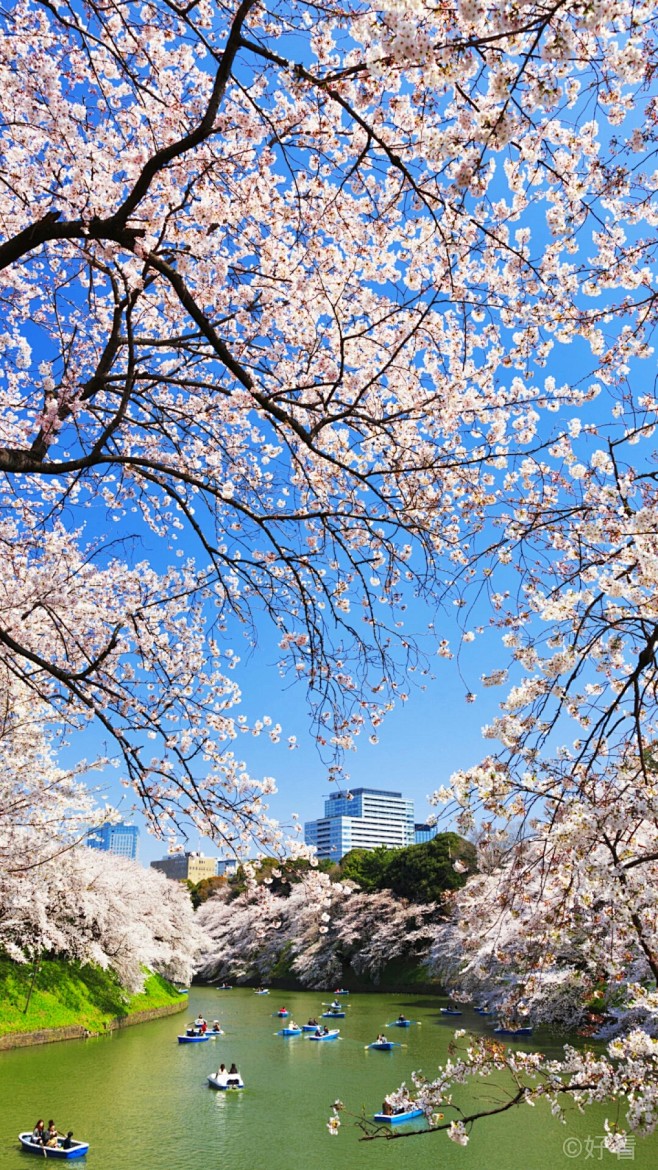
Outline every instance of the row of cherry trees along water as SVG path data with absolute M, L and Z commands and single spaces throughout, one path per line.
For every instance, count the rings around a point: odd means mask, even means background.
M 197 924 L 186 888 L 132 861 L 87 847 L 83 826 L 116 814 L 102 806 L 76 773 L 59 768 L 31 705 L 15 696 L 10 733 L 0 734 L 0 771 L 3 797 L 0 818 L 0 952 L 17 963 L 37 966 L 42 957 L 59 957 L 70 962 L 113 970 L 127 994 L 142 990 L 146 976 L 151 970 L 173 982 L 189 985 L 204 935 Z
M 418 1091 L 430 1114 L 462 1080 L 508 1066 L 517 1078 L 518 1098 L 621 1099 L 631 1128 L 654 1128 L 658 1104 L 655 1023 L 658 1013 L 656 706 L 658 623 L 654 365 L 656 207 L 656 16 L 649 0 L 388 0 L 316 5 L 298 0 L 179 4 L 20 0 L 0 15 L 0 94 L 4 149 L 0 186 L 0 301 L 4 358 L 0 376 L 0 729 L 7 759 L 20 760 L 27 725 L 61 761 L 33 775 L 37 835 L 72 842 L 85 820 L 84 796 L 61 762 L 89 755 L 88 769 L 114 763 L 156 833 L 175 842 L 181 828 L 245 850 L 282 847 L 264 803 L 275 781 L 254 775 L 236 747 L 252 734 L 285 735 L 276 714 L 242 704 L 237 636 L 257 652 L 275 637 L 282 676 L 306 689 L 312 734 L 332 780 L 362 733 L 376 742 L 381 721 L 433 667 L 449 669 L 459 648 L 501 627 L 496 667 L 463 688 L 471 702 L 481 686 L 501 686 L 500 716 L 486 729 L 492 754 L 437 793 L 464 834 L 476 823 L 494 838 L 509 820 L 523 825 L 523 841 L 494 873 L 469 882 L 454 926 L 458 973 L 469 985 L 491 970 L 550 998 L 567 962 L 574 999 L 614 981 L 627 1025 L 605 1057 L 569 1052 L 561 1065 L 478 1043 Z M 2 815 L 4 872 L 14 875 L 21 816 Z M 19 864 L 41 868 L 44 850 L 32 835 Z M 16 767 L 3 775 L 3 810 L 14 808 Z M 461 1119 L 448 1132 L 463 1144 L 470 1122 Z M 609 1149 L 623 1140 L 610 1124 Z

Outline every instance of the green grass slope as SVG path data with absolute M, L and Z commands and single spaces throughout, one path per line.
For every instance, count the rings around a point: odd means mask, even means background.
M 32 965 L 21 965 L 0 956 L 0 1035 L 79 1025 L 93 1032 L 102 1031 L 112 1019 L 181 1003 L 180 993 L 160 976 L 151 974 L 147 977 L 143 993 L 131 996 L 121 986 L 113 972 L 54 959 L 41 961 L 35 979 Z

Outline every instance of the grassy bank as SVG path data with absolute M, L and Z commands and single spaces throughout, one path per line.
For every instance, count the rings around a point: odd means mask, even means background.
M 32 965 L 20 965 L 0 956 L 0 1035 L 35 1031 L 76 1025 L 94 1032 L 103 1031 L 112 1019 L 179 1003 L 181 998 L 177 990 L 158 975 L 149 975 L 143 993 L 131 996 L 123 989 L 112 972 L 65 962 L 61 960 L 42 960 L 35 975 Z

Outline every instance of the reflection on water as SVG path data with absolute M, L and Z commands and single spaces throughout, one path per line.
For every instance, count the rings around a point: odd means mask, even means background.
M 359 1142 L 360 1132 L 344 1114 L 339 1137 L 331 1138 L 326 1127 L 332 1101 L 340 1098 L 353 1113 L 379 1111 L 385 1094 L 420 1069 L 429 1077 L 444 1057 L 456 1026 L 485 1032 L 492 1023 L 468 1011 L 458 1020 L 440 1015 L 441 1000 L 425 996 L 350 995 L 339 1042 L 312 1043 L 305 1037 L 276 1036 L 281 1023 L 273 1013 L 284 1003 L 299 1024 L 320 1013 L 327 993 L 280 993 L 262 998 L 250 990 L 192 989 L 188 1013 L 123 1030 L 109 1037 L 45 1045 L 0 1055 L 0 1170 L 24 1170 L 31 1158 L 18 1149 L 17 1132 L 32 1127 L 37 1117 L 54 1118 L 59 1130 L 73 1129 L 76 1137 L 92 1143 L 87 1159 L 76 1166 L 112 1170 L 210 1170 L 228 1165 L 233 1170 L 422 1170 L 431 1166 L 469 1170 L 576 1170 L 619 1163 L 641 1170 L 654 1170 L 658 1162 L 658 1136 L 638 1141 L 624 1159 L 602 1150 L 604 1109 L 597 1108 L 582 1116 L 571 1110 L 567 1126 L 559 1126 L 542 1106 L 513 1111 L 476 1126 L 467 1149 L 457 1147 L 441 1134 L 422 1134 L 403 1140 Z M 178 1045 L 176 1037 L 183 1023 L 199 1011 L 209 1020 L 219 1017 L 226 1034 L 202 1044 Z M 235 1060 L 247 1085 L 242 1093 L 222 1093 L 208 1087 L 206 1076 Z M 367 1050 L 367 1046 L 400 1012 L 420 1022 L 407 1029 L 388 1029 L 388 1034 L 403 1045 L 390 1051 Z M 467 1112 L 477 1100 L 486 1106 L 502 1099 L 502 1087 L 488 1082 L 458 1096 Z M 523 1047 L 557 1052 L 560 1046 L 548 1036 L 535 1035 Z

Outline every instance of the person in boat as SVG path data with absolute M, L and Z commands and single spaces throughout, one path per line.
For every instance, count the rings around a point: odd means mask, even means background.
M 316 1037 L 321 1037 L 326 1035 L 329 1033 L 329 1029 L 325 1026 L 321 1026 L 319 1025 L 315 1033 Z
M 330 1008 L 332 1010 L 342 1010 L 342 1006 L 340 1002 L 336 1000 L 335 1000 L 331 1003 Z
M 227 1084 L 228 1076 L 229 1075 L 226 1069 L 224 1064 L 222 1062 L 219 1067 L 218 1071 L 215 1075 L 215 1079 L 220 1085 L 224 1086 Z
M 393 1108 L 389 1100 L 385 1098 L 382 1105 L 381 1113 L 386 1116 L 392 1116 L 394 1112 Z
M 47 1132 L 45 1128 L 43 1119 L 38 1119 L 33 1130 L 31 1137 L 31 1141 L 35 1144 L 44 1145 L 47 1139 Z
M 242 1083 L 239 1072 L 235 1063 L 232 1063 L 227 1076 L 227 1087 L 238 1086 Z
M 379 1044 L 388 1042 L 386 1036 L 380 1033 L 377 1037 L 376 1043 Z
M 405 1015 L 401 1013 L 398 1017 L 398 1023 L 406 1023 L 408 1019 L 404 1016 Z
M 288 1026 L 291 1029 L 295 1029 L 296 1031 L 299 1027 L 296 1022 L 292 1019 L 290 1019 Z
M 220 1023 L 218 1020 L 214 1020 L 212 1025 L 212 1029 L 211 1030 L 215 1033 L 219 1033 L 221 1032 L 221 1028 Z
M 74 1144 L 73 1139 L 73 1131 L 68 1131 L 66 1135 L 61 1144 L 61 1148 L 66 1150 L 71 1149 Z
M 319 1021 L 314 1017 L 310 1018 L 309 1018 L 307 1026 L 313 1026 L 318 1027 L 319 1025 Z
M 51 1118 L 48 1123 L 48 1129 L 46 1139 L 44 1143 L 47 1147 L 56 1147 L 58 1144 L 58 1139 L 59 1135 L 54 1122 Z

